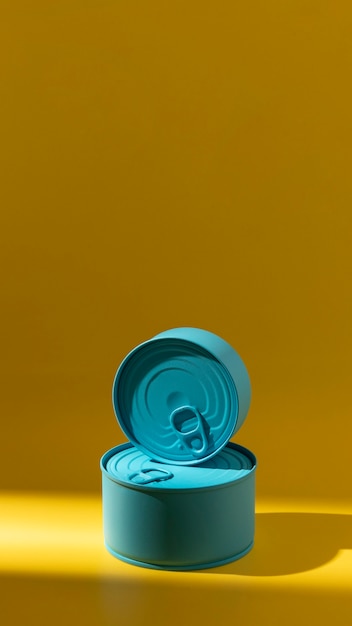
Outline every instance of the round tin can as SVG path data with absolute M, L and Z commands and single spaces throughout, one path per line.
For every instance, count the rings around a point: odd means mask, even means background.
M 114 379 L 112 397 L 115 414 L 122 429 L 133 445 L 152 458 L 161 462 L 189 465 L 197 464 L 211 458 L 219 452 L 243 423 L 249 408 L 251 393 L 250 383 L 246 367 L 237 353 L 227 342 L 213 333 L 201 329 L 184 327 L 168 330 L 139 345 L 127 355 L 118 369 Z
M 228 443 L 217 455 L 198 465 L 187 466 L 155 462 L 129 442 L 108 450 L 101 459 L 103 498 L 103 516 L 105 543 L 108 550 L 115 556 L 130 563 L 158 569 L 185 570 L 215 567 L 237 559 L 245 555 L 252 547 L 254 538 L 255 502 L 255 480 L 256 458 L 250 451 L 234 443 Z

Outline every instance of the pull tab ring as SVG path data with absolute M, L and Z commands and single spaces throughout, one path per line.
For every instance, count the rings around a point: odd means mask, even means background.
M 137 484 L 145 485 L 154 482 L 159 482 L 164 481 L 170 479 L 174 476 L 172 472 L 168 470 L 160 468 L 151 467 L 149 468 L 144 468 L 138 471 L 134 472 L 128 476 L 128 480 Z M 147 474 L 151 472 L 155 473 L 153 476 Z
M 178 438 L 189 451 L 194 458 L 202 457 L 208 448 L 208 442 L 203 423 L 203 418 L 198 409 L 192 406 L 187 405 L 175 409 L 170 415 L 170 424 Z

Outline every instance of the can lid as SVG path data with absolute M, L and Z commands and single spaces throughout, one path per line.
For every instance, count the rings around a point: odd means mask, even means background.
M 167 463 L 190 465 L 201 463 L 218 453 L 242 423 L 249 406 L 250 386 L 246 369 L 236 352 L 223 340 L 212 333 L 198 329 L 185 328 L 167 331 L 138 346 L 127 355 L 117 371 L 113 385 L 113 406 L 119 424 L 130 441 L 140 450 L 153 459 Z
M 237 482 L 244 479 L 255 470 L 256 460 L 253 454 L 248 450 L 237 444 L 230 443 L 215 456 L 201 464 L 194 466 L 167 464 L 152 461 L 147 455 L 128 443 L 117 447 L 108 451 L 102 459 L 102 469 L 113 479 L 135 488 L 145 490 L 145 488 L 162 491 L 207 489 Z

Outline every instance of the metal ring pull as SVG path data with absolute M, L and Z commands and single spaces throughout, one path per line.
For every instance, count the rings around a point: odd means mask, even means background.
M 145 485 L 153 482 L 157 482 L 164 481 L 170 479 L 174 476 L 171 471 L 163 469 L 156 467 L 152 467 L 148 468 L 144 468 L 138 471 L 134 472 L 128 476 L 128 480 L 137 484 Z M 151 471 L 155 474 L 153 476 L 149 475 Z
M 194 457 L 202 457 L 208 448 L 208 442 L 204 428 L 202 415 L 195 407 L 186 405 L 178 408 L 173 411 L 170 416 L 170 423 L 179 440 L 181 441 L 183 446 L 187 448 Z

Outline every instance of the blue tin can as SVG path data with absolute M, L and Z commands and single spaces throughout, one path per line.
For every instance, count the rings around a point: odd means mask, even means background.
M 101 459 L 103 498 L 103 519 L 106 548 L 115 556 L 127 562 L 146 567 L 173 570 L 185 570 L 215 567 L 235 560 L 245 555 L 252 548 L 254 537 L 255 477 L 256 459 L 250 451 L 236 444 L 230 443 L 215 456 L 200 465 L 173 465 L 153 461 L 129 442 L 109 450 Z
M 251 394 L 250 382 L 244 362 L 228 343 L 211 332 L 194 328 L 176 328 L 162 333 L 139 345 L 126 356 L 115 374 L 112 397 L 116 418 L 130 442 L 109 450 L 101 459 L 104 532 L 106 546 L 113 555 L 130 563 L 153 568 L 183 570 L 213 567 L 238 559 L 250 550 L 254 537 L 255 476 L 256 460 L 251 451 L 228 441 L 241 426 L 248 412 Z

